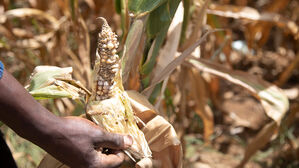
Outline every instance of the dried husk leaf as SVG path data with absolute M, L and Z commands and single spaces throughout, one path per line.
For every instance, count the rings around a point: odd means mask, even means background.
M 76 81 L 72 79 L 72 67 L 62 68 L 57 67 L 53 66 L 37 66 L 34 70 L 31 76 L 29 81 L 29 85 L 27 86 L 26 87 L 31 95 L 35 98 L 38 99 L 61 98 L 69 98 L 81 100 L 84 100 L 86 95 L 87 96 L 90 94 L 88 90 L 84 87 L 83 87 L 79 81 Z
M 155 109 L 148 101 L 145 97 L 139 93 L 135 91 L 127 91 L 133 108 L 136 115 L 140 117 L 140 119 L 146 124 L 142 129 L 143 132 L 151 150 L 153 153 L 152 164 L 149 160 L 145 161 L 141 161 L 137 163 L 138 166 L 144 168 L 150 165 L 154 167 L 171 168 L 181 168 L 183 160 L 183 153 L 181 143 L 172 125 L 162 117 L 158 115 Z

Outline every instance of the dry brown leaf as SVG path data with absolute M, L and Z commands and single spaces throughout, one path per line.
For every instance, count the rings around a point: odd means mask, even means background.
M 137 116 L 141 118 L 146 125 L 141 129 L 144 133 L 153 154 L 153 158 L 154 162 L 158 162 L 158 167 L 167 168 L 178 168 L 182 167 L 182 156 L 183 158 L 182 147 L 179 138 L 178 138 L 174 129 L 163 117 L 156 115 L 155 109 L 148 101 L 144 96 L 139 93 L 135 91 L 127 91 L 130 98 L 130 102 Z M 146 161 L 144 165 L 139 164 L 140 167 L 145 167 L 149 164 Z
M 194 60 L 196 59 L 190 59 L 189 62 L 194 66 L 200 70 L 204 71 L 223 78 L 232 82 L 245 88 L 249 91 L 260 100 L 263 107 L 268 117 L 274 120 L 279 126 L 282 119 L 289 108 L 289 103 L 288 99 L 281 89 L 272 84 L 269 83 L 253 75 L 251 75 L 245 72 L 234 70 L 230 70 L 219 65 L 220 64 L 215 63 L 202 59 Z
M 246 148 L 244 157 L 238 167 L 241 168 L 246 164 L 252 155 L 256 153 L 256 151 L 257 151 L 269 142 L 272 136 L 276 133 L 277 133 L 279 127 L 275 121 L 272 121 L 263 127 L 262 129 L 252 141 L 248 144 Z
M 78 33 L 77 41 L 79 42 L 78 47 L 78 55 L 81 61 L 81 68 L 84 69 L 84 74 L 81 75 L 85 77 L 87 77 L 82 81 L 86 81 L 85 86 L 90 87 L 91 83 L 91 78 L 88 78 L 91 76 L 90 57 L 89 58 L 90 50 L 90 41 L 89 32 L 84 20 L 83 19 L 81 16 L 79 16 L 78 21 L 78 25 L 74 27 L 78 27 L 77 29 Z
M 299 52 L 296 56 L 296 57 L 291 63 L 282 73 L 279 77 L 279 79 L 274 83 L 277 84 L 279 86 L 281 86 L 289 79 L 292 74 L 293 70 L 298 66 L 299 62 Z
M 163 69 L 159 75 L 154 78 L 153 79 L 150 84 L 150 86 L 149 86 L 142 91 L 143 94 L 148 95 L 148 93 L 150 90 L 152 88 L 162 81 L 172 73 L 177 67 L 178 66 L 183 63 L 186 58 L 193 52 L 193 50 L 205 40 L 209 34 L 218 31 L 222 31 L 218 29 L 215 30 L 210 30 L 203 35 L 198 41 L 184 51 L 181 55 L 177 57 L 172 61 Z
M 48 14 L 47 13 L 37 9 L 27 8 L 18 8 L 20 9 L 15 9 L 9 10 L 4 13 L 4 15 L 0 15 L 0 23 L 4 23 L 7 19 L 11 19 L 16 17 L 20 18 L 33 17 L 39 19 L 44 19 L 50 22 L 52 28 L 55 29 L 58 27 L 58 22 L 56 18 Z
M 196 69 L 191 69 L 188 74 L 189 78 L 188 81 L 190 81 L 190 87 L 189 91 L 193 99 L 195 99 L 196 103 L 195 107 L 195 111 L 200 117 L 203 121 L 204 129 L 204 134 L 203 136 L 206 144 L 210 144 L 210 136 L 213 134 L 214 130 L 214 117 L 212 112 L 210 108 L 208 107 L 206 97 L 206 88 L 203 80 L 199 72 L 200 71 L 194 70 Z
M 266 113 L 273 121 L 265 126 L 263 128 L 253 140 L 249 144 L 246 151 L 243 159 L 239 166 L 243 167 L 252 155 L 258 150 L 270 141 L 271 138 L 280 126 L 282 118 L 284 117 L 286 113 L 289 108 L 289 102 L 286 96 L 281 89 L 257 77 L 244 72 L 231 70 L 225 68 L 215 63 L 213 63 L 203 59 L 196 60 L 192 59 L 188 61 L 194 66 L 200 70 L 204 71 L 223 78 L 243 87 L 247 89 L 254 95 L 259 99 Z
M 181 137 L 185 134 L 186 128 L 188 127 L 188 123 L 187 125 L 185 118 L 186 117 L 188 112 L 187 108 L 188 104 L 188 89 L 189 87 L 187 86 L 185 81 L 187 81 L 188 77 L 187 75 L 188 67 L 184 66 L 181 66 L 181 69 L 179 73 L 177 84 L 178 87 L 176 97 L 176 101 L 174 100 L 173 104 L 179 107 L 179 112 L 177 115 L 177 122 L 180 124 L 175 125 L 175 127 L 179 137 Z M 173 92 L 175 92 L 175 89 L 173 89 Z
M 130 103 L 137 117 L 139 117 L 145 124 L 156 116 L 157 114 L 154 106 L 150 103 L 148 101 L 145 97 L 136 91 L 132 91 L 127 91 L 127 93 L 129 97 Z M 144 128 L 142 127 L 145 126 L 139 123 L 138 125 L 140 128 Z
M 131 71 L 136 67 L 131 66 L 137 64 L 134 64 L 137 60 L 138 64 L 141 58 L 140 56 L 136 55 L 136 51 L 138 50 L 139 43 L 144 43 L 140 40 L 142 39 L 142 34 L 144 30 L 145 18 L 141 18 L 136 20 L 135 20 L 132 25 L 128 34 L 127 38 L 125 42 L 123 54 L 122 59 L 122 66 L 123 74 L 122 79 L 123 77 L 123 83 L 125 83 L 127 81 Z M 131 65 L 129 66 L 124 66 L 126 65 Z
M 136 20 L 135 20 L 130 30 L 126 40 L 125 43 L 122 60 L 123 60 L 122 66 L 124 66 L 123 71 L 123 78 L 125 89 L 132 90 L 139 90 L 141 85 L 140 76 L 140 72 L 139 72 L 142 60 L 145 44 L 146 35 L 143 33 L 144 29 L 144 24 L 145 18 L 140 18 Z M 125 66 L 126 64 L 131 66 Z
M 208 10 L 207 9 L 207 13 L 215 15 L 217 15 L 225 17 L 229 17 L 237 19 L 247 19 L 255 21 L 264 21 L 262 22 L 254 23 L 250 26 L 249 30 L 252 34 L 251 33 L 252 37 L 256 37 L 256 33 L 269 34 L 269 30 L 271 29 L 273 23 L 277 25 L 278 26 L 289 29 L 293 35 L 297 38 L 299 37 L 299 28 L 297 24 L 291 20 L 283 17 L 276 13 L 272 13 L 274 12 L 278 12 L 280 8 L 287 5 L 287 1 L 286 1 L 278 8 L 272 9 L 271 7 L 264 12 L 261 13 L 257 10 L 253 8 L 249 7 L 238 6 L 228 5 L 223 5 L 211 4 Z M 266 36 L 268 37 L 268 35 L 265 35 L 264 36 L 263 42 L 267 40 Z M 272 4 L 276 5 L 282 1 L 276 1 L 277 2 Z M 265 23 L 267 22 L 272 22 L 272 23 Z M 262 36 L 260 40 L 263 38 Z
M 183 156 L 182 149 L 180 141 L 177 136 L 174 129 L 164 118 L 160 116 L 156 116 L 156 117 L 149 121 L 146 125 L 142 130 L 144 133 L 152 152 L 153 152 L 153 160 L 160 162 L 162 168 L 178 168 L 182 167 L 182 158 Z
M 62 23 L 66 21 L 65 17 L 63 17 L 59 20 L 58 20 L 54 17 L 40 10 L 28 8 L 22 8 L 18 9 L 15 9 L 6 11 L 3 15 L 0 15 L 0 22 L 4 22 L 9 19 L 18 18 L 25 19 L 28 17 L 36 18 L 37 19 L 44 20 L 49 22 L 51 26 L 51 30 L 50 31 L 43 34 L 40 34 L 33 36 L 32 32 L 29 32 L 28 30 L 17 28 L 13 28 L 10 34 L 9 32 L 4 34 L 4 35 L 13 41 L 9 42 L 10 45 L 19 48 L 28 48 L 35 49 L 40 48 L 47 45 L 48 49 L 51 49 L 50 45 L 53 45 L 53 42 L 55 38 L 53 38 L 56 32 L 60 27 Z M 12 39 L 11 37 L 11 33 L 15 36 L 13 37 L 19 38 L 21 39 Z M 28 37 L 26 38 L 24 40 L 24 37 Z
M 194 9 L 197 10 L 194 13 L 195 19 L 193 29 L 189 37 L 185 41 L 183 45 L 180 50 L 184 50 L 196 42 L 200 37 L 202 33 L 201 29 L 204 24 L 205 20 L 204 19 L 206 16 L 206 10 L 210 1 L 211 0 L 206 0 L 202 3 L 199 2 L 201 1 L 197 1 L 198 5 L 195 6 L 199 8 Z

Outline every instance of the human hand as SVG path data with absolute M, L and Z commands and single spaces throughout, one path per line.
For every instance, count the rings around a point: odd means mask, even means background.
M 36 101 L 33 98 L 16 80 L 14 77 L 4 70 L 3 78 L 0 81 L 0 120 L 11 128 L 22 137 L 34 143 L 42 148 L 57 159 L 62 162 L 73 168 L 107 168 L 120 166 L 124 159 L 124 154 L 120 151 L 127 148 L 134 142 L 131 137 L 118 134 L 109 133 L 100 128 L 90 121 L 88 120 L 77 117 L 70 117 L 64 118 L 58 117 L 49 111 Z M 112 154 L 104 154 L 96 150 L 100 148 L 109 148 L 113 149 Z
M 55 126 L 55 129 L 52 134 L 50 141 L 46 141 L 43 148 L 49 153 L 62 162 L 73 168 L 105 168 L 118 167 L 122 163 L 124 159 L 124 154 L 120 151 L 129 147 L 130 147 L 133 142 L 132 137 L 118 134 L 109 133 L 100 128 L 90 121 L 82 118 L 76 117 L 68 117 L 64 118 L 61 118 L 61 122 Z M 110 154 L 105 154 L 100 151 L 96 151 L 100 148 L 107 148 L 112 149 Z

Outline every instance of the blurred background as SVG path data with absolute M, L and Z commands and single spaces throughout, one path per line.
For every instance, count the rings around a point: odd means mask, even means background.
M 205 168 L 229 168 L 233 167 L 262 168 L 299 167 L 299 96 L 299 0 L 157 0 L 153 1 L 139 0 L 54 0 L 50 1 L 38 0 L 0 0 L 0 59 L 19 82 L 25 86 L 34 68 L 39 65 L 52 65 L 62 67 L 72 66 L 74 70 L 73 77 L 89 87 L 90 81 L 88 75 L 93 64 L 99 29 L 97 17 L 105 17 L 112 28 L 118 34 L 120 43 L 119 54 L 126 58 L 124 62 L 124 82 L 126 90 L 136 90 L 145 95 L 161 115 L 173 125 L 183 145 L 184 155 L 184 167 Z M 42 149 L 23 139 L 3 124 L 1 129 L 19 167 L 24 168 L 37 167 L 45 153 Z M 69 99 L 41 100 L 40 102 L 58 116 L 79 115 L 84 113 L 84 106 Z

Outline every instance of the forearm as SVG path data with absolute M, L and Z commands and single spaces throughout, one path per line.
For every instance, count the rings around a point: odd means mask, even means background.
M 3 76 L 0 82 L 0 120 L 10 127 L 21 136 L 39 145 L 45 139 L 50 138 L 51 132 L 56 128 L 53 128 L 59 120 L 59 118 L 49 112 L 41 105 L 36 101 L 33 98 L 23 87 L 20 83 L 6 71 L 5 70 Z

